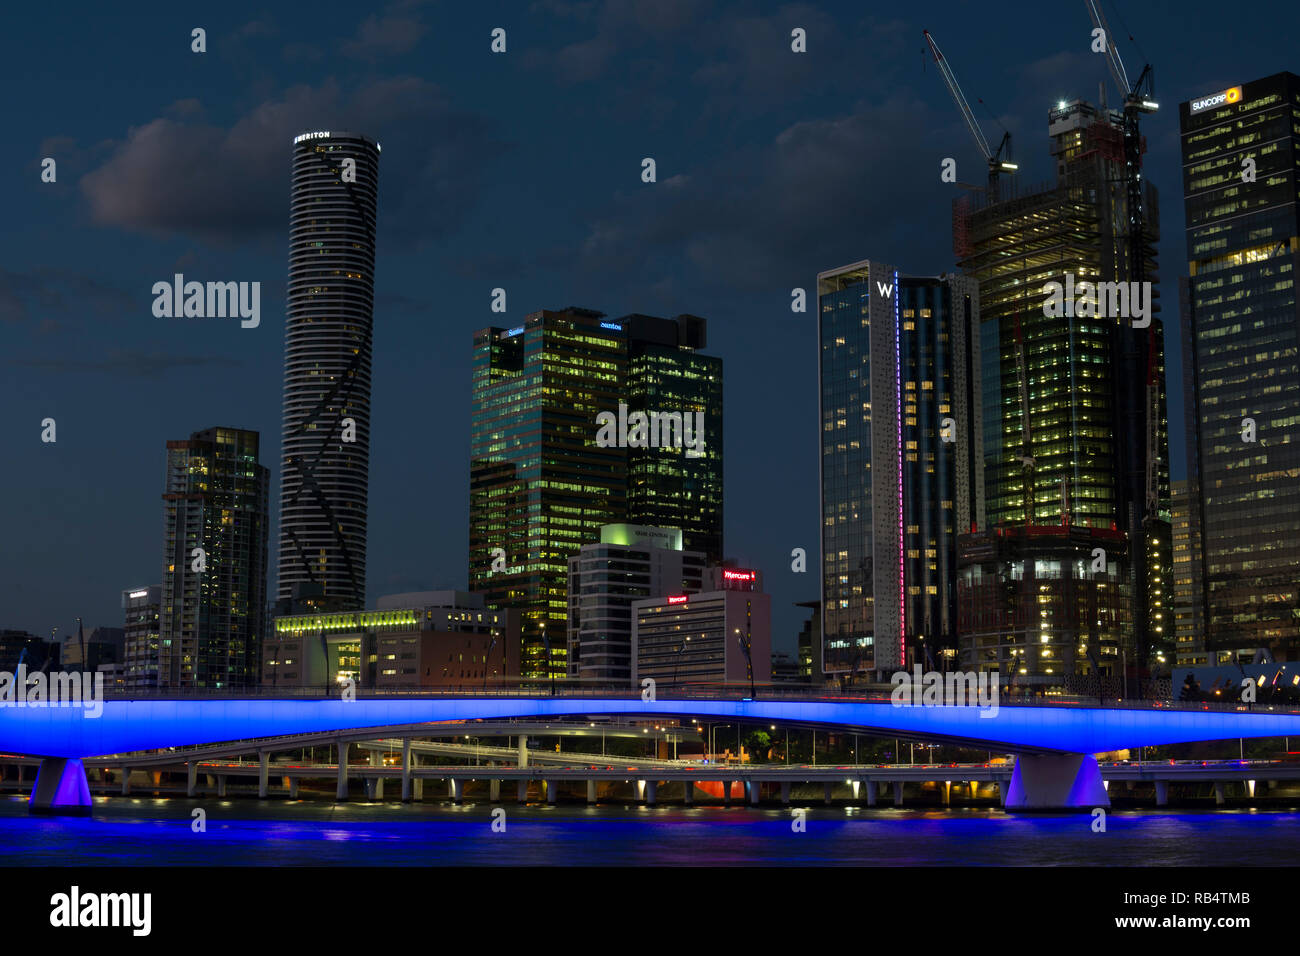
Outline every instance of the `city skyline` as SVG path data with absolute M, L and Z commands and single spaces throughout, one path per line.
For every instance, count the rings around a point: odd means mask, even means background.
M 276 237 L 287 218 L 277 212 L 281 225 L 245 224 L 210 207 L 181 209 L 190 218 L 169 218 L 160 211 L 125 213 L 107 203 L 104 182 L 113 174 L 127 174 L 150 157 L 147 140 L 130 136 L 109 149 L 107 160 L 82 152 L 74 163 L 60 166 L 60 182 L 79 183 L 87 202 L 85 211 L 64 205 L 63 216 L 89 218 L 98 233 L 122 237 L 114 254 L 131 256 L 145 275 L 140 282 L 107 281 L 105 276 L 68 288 L 79 289 L 100 307 L 84 311 L 129 320 L 127 325 L 109 323 L 116 332 L 90 353 L 83 350 L 97 338 L 93 333 L 84 344 L 55 336 L 63 345 L 53 346 L 35 329 L 8 324 L 6 330 L 22 329 L 9 351 L 13 383 L 18 386 L 11 423 L 19 442 L 32 441 L 32 452 L 55 452 L 44 459 L 24 457 L 33 466 L 11 480 L 28 489 L 33 515 L 14 515 L 14 538 L 25 545 L 19 554 L 7 553 L 6 582 L 25 598 L 5 596 L 6 626 L 23 627 L 38 634 L 57 624 L 66 635 L 76 614 L 95 624 L 119 623 L 121 588 L 155 579 L 156 531 L 136 530 L 149 513 L 140 507 L 158 471 L 147 457 L 165 435 L 186 433 L 213 420 L 259 431 L 264 439 L 263 459 L 276 461 L 276 385 L 265 381 L 264 373 L 278 364 L 277 319 L 281 312 L 274 289 L 282 272 L 283 240 Z M 417 512 L 424 530 L 408 543 L 401 533 L 414 495 L 422 497 L 428 493 L 409 477 L 392 473 L 377 460 L 375 480 L 382 483 L 372 515 L 371 553 L 382 553 L 384 565 L 370 584 L 370 596 L 409 588 L 458 586 L 464 506 L 455 503 L 457 484 L 463 486 L 464 476 L 455 470 L 442 480 L 431 465 L 448 456 L 435 450 L 464 441 L 468 387 L 464 367 L 445 384 L 424 373 L 414 374 L 407 366 L 413 343 L 430 340 L 413 337 L 412 315 L 420 315 L 423 326 L 431 315 L 441 318 L 433 342 L 446 343 L 442 353 L 451 355 L 467 330 L 487 324 L 490 289 L 505 283 L 513 303 L 508 316 L 519 316 L 523 310 L 575 301 L 590 302 L 613 316 L 637 309 L 653 309 L 667 315 L 687 311 L 710 316 L 714 334 L 710 350 L 725 358 L 733 369 L 728 386 L 728 406 L 747 409 L 738 428 L 728 429 L 728 456 L 735 465 L 728 469 L 728 550 L 744 564 L 766 568 L 774 606 L 774 636 L 779 647 L 790 648 L 802 614 L 790 606 L 817 594 L 815 571 L 806 578 L 788 572 L 790 548 L 803 547 L 813 554 L 816 547 L 816 469 L 784 476 L 763 472 L 759 435 L 776 423 L 777 433 L 792 435 L 793 453 L 815 454 L 815 435 L 789 426 L 815 422 L 815 392 L 808 385 L 814 372 L 812 318 L 789 313 L 789 289 L 797 285 L 811 291 L 814 273 L 836 262 L 851 261 L 863 244 L 840 236 L 809 243 L 795 256 L 807 263 L 780 275 L 762 295 L 728 301 L 725 295 L 677 289 L 646 275 L 636 286 L 627 287 L 627 263 L 620 263 L 619 282 L 625 291 L 615 293 L 607 279 L 591 279 L 591 262 L 581 262 L 571 269 L 549 265 L 547 281 L 538 281 L 539 264 L 532 264 L 519 285 L 509 268 L 483 268 L 482 263 L 454 282 L 450 309 L 441 310 L 446 288 L 425 289 L 425 282 L 413 281 L 411 245 L 384 254 L 384 268 L 409 277 L 380 292 L 376 313 L 384 339 L 392 343 L 383 367 L 376 370 L 376 447 L 414 449 L 411 474 L 434 474 L 450 504 Z M 174 272 L 185 259 L 184 271 L 202 279 L 264 280 L 266 288 L 261 329 L 241 330 L 238 323 L 203 320 L 186 324 L 170 352 L 156 346 L 181 323 L 147 316 L 148 295 L 134 291 Z M 1024 94 L 994 95 L 1000 83 L 988 81 L 997 52 L 1012 48 L 1010 43 L 953 42 L 961 28 L 936 22 L 932 24 L 969 86 L 978 85 L 986 101 L 1007 104 L 1004 113 L 1020 134 L 1020 159 L 1029 182 L 1036 159 L 1042 170 L 1045 158 L 1033 147 L 1046 105 L 1024 106 Z M 938 182 L 938 158 L 953 153 L 964 168 L 977 164 L 936 74 L 907 70 L 905 88 L 924 105 L 923 116 L 932 121 L 915 153 L 935 172 L 919 193 L 928 209 L 944 210 L 954 194 Z M 1161 100 L 1170 103 L 1273 71 L 1264 66 L 1246 68 L 1228 56 L 1202 61 L 1190 69 L 1169 51 L 1156 48 L 1157 29 L 1135 21 L 1130 25 L 1145 41 L 1150 57 L 1159 63 Z M 97 434 L 121 433 L 124 420 L 132 423 L 117 452 L 141 464 L 129 487 L 109 485 L 119 506 L 98 525 L 84 519 L 85 486 L 70 463 L 100 454 Z M 670 164 L 661 150 L 628 147 L 628 173 L 615 176 L 602 162 L 600 188 L 630 195 L 639 186 L 639 160 L 648 152 L 659 155 L 661 188 L 675 175 L 686 176 L 674 188 L 690 188 L 689 176 L 701 181 L 701 170 L 725 164 L 725 147 L 695 161 L 679 156 Z M 111 574 L 96 562 L 74 576 L 81 583 L 75 593 L 68 593 L 63 578 L 69 576 L 66 544 L 51 550 L 50 542 L 67 542 L 74 527 L 91 536 L 93 549 L 102 552 L 102 539 L 116 542 L 126 553 Z M 826 121 L 835 114 L 788 100 L 781 102 L 759 138 L 750 140 L 775 161 L 793 156 L 772 146 L 777 129 L 807 131 L 811 116 Z M 915 273 L 944 271 L 952 265 L 942 251 L 948 243 L 942 228 L 927 242 L 908 234 L 887 253 Z M 289 106 L 287 95 L 270 95 L 267 101 L 283 106 L 273 121 L 285 123 L 290 133 L 333 127 L 364 129 L 390 147 L 384 161 L 412 164 L 416 150 L 400 149 L 384 129 L 370 129 L 363 121 L 344 124 L 310 122 L 315 116 L 283 120 L 279 115 L 302 107 L 302 101 Z M 163 103 L 157 96 L 137 109 L 136 122 L 144 122 L 150 110 L 161 117 L 152 134 L 179 136 L 174 128 L 197 122 L 194 104 L 185 105 L 182 95 Z M 1058 82 L 1061 96 L 1071 92 L 1087 97 L 1096 81 L 1104 78 L 1103 64 L 1072 53 L 1065 75 L 1078 78 Z M 6 304 L 10 317 L 32 317 L 41 296 L 39 274 L 22 284 L 14 281 L 10 274 Z M 790 356 L 766 357 L 774 331 L 799 332 L 809 345 L 802 369 L 790 366 Z M 253 140 L 258 149 L 274 151 L 279 178 L 265 186 L 255 175 L 252 189 L 286 192 L 287 169 L 281 132 Z M 252 21 L 226 29 L 246 46 L 276 35 L 274 24 Z M 1167 192 L 1176 186 L 1176 164 L 1156 162 L 1161 146 L 1153 131 L 1151 178 Z M 240 104 L 218 99 L 206 108 L 216 113 L 197 128 L 221 130 L 239 114 Z M 549 24 L 561 41 L 607 30 L 598 24 L 559 20 Z M 39 446 L 36 424 L 47 413 L 59 421 L 59 440 L 56 446 Z M 35 205 L 48 198 L 36 191 L 20 203 L 20 213 L 41 221 Z M 400 197 L 413 179 L 409 165 L 392 179 L 395 196 Z M 735 269 L 724 264 L 707 275 L 735 286 L 739 280 Z M 104 393 L 102 402 L 72 401 L 71 397 L 90 388 Z M 685 30 L 690 18 L 683 15 L 665 20 L 663 31 Z M 1087 19 L 1081 12 L 1062 19 L 1086 35 Z M 760 80 L 751 75 L 738 78 L 730 88 L 731 95 Z M 856 86 L 845 77 L 825 75 L 820 80 L 847 89 Z M 398 234 L 405 228 L 408 244 L 412 222 L 398 197 L 392 207 L 406 212 L 408 221 L 394 227 Z M 227 390 L 216 384 L 223 376 L 254 387 Z M 846 144 L 845 154 L 862 158 L 864 148 L 861 139 Z M 591 84 L 576 75 L 570 87 L 590 97 Z M 54 308 L 44 321 L 69 324 L 67 312 Z M 627 199 L 636 215 L 646 215 L 646 198 Z M 915 25 L 919 50 L 919 23 L 896 26 L 898 36 L 906 39 Z M 1157 121 L 1166 134 L 1171 127 L 1168 107 Z M 188 402 L 162 402 L 162 394 L 187 395 Z M 775 515 L 766 503 L 774 500 L 791 503 Z M 342 112 L 338 90 L 325 112 Z M 814 44 L 810 55 L 821 68 L 829 68 Z M 1165 235 L 1178 235 L 1167 207 Z M 517 214 L 536 215 L 536 206 L 523 203 Z M 1074 51 L 1080 44 L 1062 38 L 1061 50 Z M 743 139 L 726 141 L 733 154 L 743 147 Z M 146 372 L 144 379 L 122 374 L 124 368 Z M 499 203 L 487 203 L 496 217 L 506 213 Z M 231 52 L 213 42 L 209 56 Z M 363 49 L 353 45 L 357 63 L 366 63 Z M 1163 239 L 1165 263 L 1171 261 L 1169 238 Z M 887 65 L 902 76 L 902 57 Z M 362 44 L 361 39 L 338 37 L 334 42 Z M 1289 66 L 1279 50 L 1273 54 L 1280 67 Z M 256 336 L 257 346 L 245 345 L 241 336 Z M 31 419 L 31 436 L 24 438 L 23 423 Z M 32 175 L 33 190 L 49 188 Z M 1041 60 L 1019 63 L 1023 70 L 1041 64 Z M 469 212 L 449 217 L 464 225 Z M 70 377 L 49 374 L 52 369 L 75 373 Z M 111 130 L 104 128 L 101 139 L 115 140 Z M 1205 62 L 1213 62 L 1216 74 L 1205 73 Z M 1168 290 L 1167 266 L 1164 300 L 1174 301 Z M 448 216 L 429 226 L 436 233 Z M 507 57 L 527 52 L 516 45 Z M 758 258 L 752 261 L 770 269 L 771 263 Z M 381 408 L 386 401 L 390 410 L 386 420 Z M 143 453 L 131 452 L 138 439 Z M 33 521 L 36 513 L 44 516 L 43 523 Z M 215 38 L 220 35 L 215 25 L 209 32 Z M 682 276 L 693 274 L 689 262 Z M 852 30 L 868 29 L 861 21 Z M 381 221 L 386 200 L 381 196 Z M 432 417 L 434 428 L 422 424 Z M 909 246 L 919 251 L 909 258 Z M 22 255 L 10 259 L 21 265 Z M 633 42 L 624 35 L 618 43 Z M 726 84 L 719 95 L 726 100 Z M 738 122 L 729 135 L 745 124 Z M 752 311 L 757 325 L 748 321 Z

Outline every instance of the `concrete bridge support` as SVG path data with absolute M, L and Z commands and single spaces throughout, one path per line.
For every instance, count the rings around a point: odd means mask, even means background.
M 587 805 L 595 805 L 597 802 L 597 788 L 596 781 L 593 779 L 587 781 L 586 790 Z
M 1215 799 L 1216 805 L 1221 806 L 1226 803 L 1226 787 L 1224 781 L 1216 781 L 1214 784 Z
M 129 796 L 130 792 L 130 770 L 127 766 L 120 769 L 121 779 L 120 778 L 121 789 L 121 796 Z
M 227 781 L 227 777 L 224 773 L 217 775 L 217 793 L 218 797 L 222 798 L 226 797 Z
M 1168 805 L 1168 781 L 1160 780 L 1155 780 L 1155 786 L 1156 800 L 1157 806 L 1162 807 Z
M 522 768 L 528 767 L 528 760 L 527 737 L 522 734 L 518 739 L 518 752 L 517 765 Z
M 693 805 L 695 785 L 695 781 L 691 780 L 684 781 L 683 793 L 683 797 L 685 805 L 689 806 Z
M 833 784 L 827 782 L 824 786 L 824 804 L 829 806 L 832 802 L 832 796 Z
M 453 802 L 458 805 L 463 801 L 464 781 L 454 778 L 450 778 L 448 782 L 449 784 L 449 794 Z
M 500 795 L 501 787 L 501 780 L 495 778 L 489 781 L 489 800 L 493 803 L 499 803 L 501 799 Z
M 851 782 L 852 793 L 852 797 L 855 802 L 860 799 L 860 781 L 856 780 Z
M 187 783 L 186 796 L 192 798 L 196 796 L 197 784 L 197 776 L 198 764 L 194 760 L 186 763 L 187 773 Z
M 644 781 L 645 806 L 654 806 L 656 801 L 657 787 L 657 781 L 651 780 Z
M 893 804 L 895 808 L 901 808 L 903 805 L 903 781 L 893 781 Z
M 92 805 L 87 778 L 82 760 L 75 758 L 43 758 L 29 800 L 29 813 L 44 815 L 90 816 Z
M 259 761 L 258 792 L 259 799 L 266 799 L 268 795 L 269 785 L 269 752 L 262 751 L 258 753 Z
M 338 759 L 336 795 L 336 801 L 342 801 L 347 799 L 348 793 L 347 765 L 350 746 L 348 742 L 342 741 L 337 743 Z
M 951 781 L 942 781 L 940 785 L 941 796 L 942 804 L 945 808 L 950 806 L 951 800 Z
M 555 805 L 557 798 L 557 782 L 551 779 L 546 779 L 544 782 L 547 803 L 550 805 Z
M 748 783 L 750 803 L 752 806 L 756 806 L 760 803 L 762 782 L 752 778 Z
M 380 801 L 384 800 L 384 777 L 366 777 L 367 793 L 370 800 Z M 372 750 L 369 757 L 369 763 L 372 768 L 383 768 L 383 752 Z
M 411 738 L 404 738 L 402 742 L 402 749 L 401 766 L 402 770 L 401 783 L 401 801 L 405 803 L 411 801 Z
M 790 781 L 782 781 L 780 785 L 781 802 L 783 806 L 789 806 L 790 802 L 791 786 Z
M 1010 786 L 1006 795 L 1005 806 L 1007 810 L 1070 810 L 1089 811 L 1096 807 L 1109 808 L 1110 804 L 1095 756 L 1079 754 L 1058 755 L 1018 755 Z
M 298 799 L 299 778 L 295 777 L 286 778 L 289 796 L 290 799 Z
M 866 780 L 867 802 L 867 807 L 876 807 L 878 798 L 878 783 L 874 780 Z

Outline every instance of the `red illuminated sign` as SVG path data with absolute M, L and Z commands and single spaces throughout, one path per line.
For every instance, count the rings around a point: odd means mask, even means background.
M 681 604 L 688 601 L 688 596 L 683 595 L 681 596 L 668 596 L 668 604 Z
M 756 581 L 756 572 L 751 570 L 740 570 L 724 569 L 723 574 L 724 580 L 747 581 Z

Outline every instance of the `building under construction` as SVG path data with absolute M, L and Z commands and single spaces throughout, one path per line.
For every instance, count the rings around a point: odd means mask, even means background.
M 1120 651 L 1142 668 L 1173 639 L 1167 596 L 1171 579 L 1168 454 L 1162 323 L 1154 290 L 1147 295 L 1150 323 L 1111 311 L 1091 295 L 1092 308 L 1047 309 L 1048 283 L 1077 291 L 1083 283 L 1149 281 L 1153 290 L 1158 279 L 1155 246 L 1160 233 L 1156 188 L 1143 182 L 1144 222 L 1139 242 L 1131 245 L 1123 114 L 1077 100 L 1060 104 L 1048 114 L 1051 149 L 1056 165 L 1056 184 L 1018 190 L 1010 184 L 956 201 L 953 218 L 954 249 L 961 271 L 977 279 L 980 287 L 986 505 L 989 527 L 1034 526 L 1116 530 L 1128 535 L 1124 575 L 1129 579 L 1133 603 L 1132 649 Z M 1140 248 L 1145 262 L 1132 269 L 1132 248 Z

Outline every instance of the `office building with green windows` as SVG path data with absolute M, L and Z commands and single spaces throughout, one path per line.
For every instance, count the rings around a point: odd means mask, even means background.
M 918 664 L 938 669 L 944 659 L 956 663 L 956 535 L 984 523 L 979 336 L 980 297 L 975 281 L 959 276 L 928 278 L 901 277 L 892 266 L 876 261 L 863 261 L 818 275 L 820 365 L 821 471 L 822 671 L 827 675 L 883 675 Z
M 520 610 L 522 618 L 521 673 L 526 679 L 569 674 L 567 657 L 568 563 L 583 545 L 601 542 L 601 527 L 619 522 L 680 529 L 685 547 L 713 557 L 722 553 L 722 437 L 721 360 L 700 354 L 705 341 L 704 319 L 684 315 L 671 320 L 636 314 L 613 321 L 600 312 L 572 307 L 531 313 L 516 328 L 486 328 L 475 334 L 471 438 L 469 586 L 495 606 Z M 624 423 L 636 412 L 702 416 L 701 447 L 645 445 L 641 447 L 619 435 L 614 443 L 598 442 L 602 412 Z
M 1297 206 L 1300 170 L 1300 76 L 1286 72 L 1212 91 L 1180 104 L 1188 272 L 1183 306 L 1185 362 L 1184 404 L 1188 435 L 1189 533 L 1195 608 L 1189 617 L 1204 629 L 1190 635 L 1188 650 L 1211 666 L 1249 660 L 1263 648 L 1280 661 L 1300 660 L 1300 402 L 1300 316 L 1294 280 L 1300 245 Z

